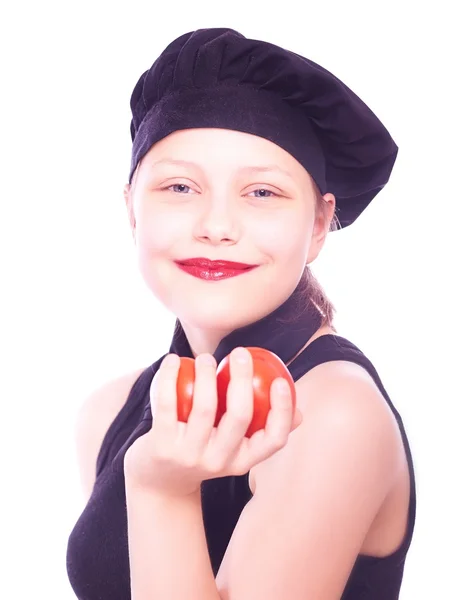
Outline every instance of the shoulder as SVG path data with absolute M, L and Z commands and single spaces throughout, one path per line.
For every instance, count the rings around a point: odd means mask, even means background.
M 332 350 L 339 350 L 338 353 L 331 351 L 328 359 L 314 366 L 295 382 L 300 397 L 307 396 L 318 398 L 341 398 L 345 395 L 354 398 L 368 395 L 378 398 L 378 403 L 390 412 L 385 399 L 372 375 L 367 368 L 347 357 L 347 353 L 342 350 L 342 342 L 348 350 L 348 355 L 352 355 L 356 352 L 361 355 L 361 351 L 350 341 L 337 334 L 335 330 L 328 327 L 323 327 L 310 339 L 303 349 L 313 354 L 315 350 L 322 353 L 322 343 Z M 326 404 L 319 403 L 323 411 Z M 367 364 L 372 363 L 366 358 Z
M 78 412 L 75 427 L 76 450 L 81 482 L 85 497 L 89 497 L 94 483 L 97 457 L 106 432 L 124 405 L 134 384 L 146 367 L 142 367 L 125 373 L 102 384 L 95 389 L 84 399 Z
M 356 463 L 362 472 L 378 474 L 379 481 L 384 485 L 394 482 L 397 474 L 404 465 L 405 456 L 402 438 L 394 415 L 384 397 L 369 372 L 358 364 L 343 360 L 323 363 L 312 369 L 296 382 L 297 404 L 303 416 L 302 424 L 290 434 L 290 439 L 283 449 L 255 467 L 256 488 L 263 479 L 270 484 L 275 482 L 277 469 L 283 471 L 288 466 L 294 471 L 296 467 L 301 469 L 303 474 L 320 466 L 331 474 L 341 469 L 348 469 Z
M 340 336 L 335 329 L 326 326 L 321 328 L 316 332 L 293 360 L 305 350 L 312 356 L 316 353 L 323 355 L 323 347 L 327 348 L 325 355 L 316 365 L 312 367 L 296 381 L 297 396 L 300 410 L 307 413 L 315 412 L 325 418 L 336 411 L 343 411 L 349 416 L 363 419 L 368 417 L 367 411 L 372 414 L 383 413 L 388 421 L 396 425 L 392 412 L 373 376 L 375 369 L 367 368 L 363 365 L 374 367 L 368 359 L 362 360 L 363 353 L 350 341 Z M 352 360 L 357 355 L 358 361 Z
M 323 429 L 336 427 L 343 428 L 370 431 L 389 436 L 393 441 L 401 439 L 395 417 L 385 398 L 370 373 L 362 366 L 353 362 L 342 360 L 336 360 L 323 363 L 312 369 L 296 382 L 298 406 L 305 417 L 319 419 Z
M 338 390 L 343 393 L 353 390 L 372 392 L 380 395 L 384 403 L 385 401 L 375 381 L 367 369 L 357 363 L 350 360 L 341 359 L 343 360 L 329 360 L 315 366 L 297 380 L 296 385 L 298 391 L 308 390 L 307 392 L 321 395 L 325 394 L 327 395 Z

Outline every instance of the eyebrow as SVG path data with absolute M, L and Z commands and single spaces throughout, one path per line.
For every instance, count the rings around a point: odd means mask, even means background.
M 276 165 L 253 166 L 247 166 L 243 167 L 238 170 L 239 173 L 258 173 L 277 172 L 283 174 L 292 179 L 294 179 L 293 175 L 288 171 Z M 168 164 L 177 166 L 181 166 L 195 168 L 202 170 L 198 164 L 191 161 L 181 160 L 168 158 L 164 158 L 153 162 L 151 165 L 152 168 L 158 165 L 163 164 Z

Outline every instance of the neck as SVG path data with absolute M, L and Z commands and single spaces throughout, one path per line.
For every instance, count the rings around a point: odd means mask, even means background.
M 251 347 L 255 346 L 265 348 L 279 355 L 285 363 L 289 361 L 322 326 L 322 317 L 318 309 L 311 303 L 298 286 L 284 303 L 268 315 L 253 323 L 230 332 L 215 330 L 211 335 L 195 332 L 188 327 L 186 329 L 177 321 L 170 351 L 181 356 L 194 357 L 204 352 L 212 353 L 218 363 L 235 348 L 239 346 Z
M 180 335 L 185 337 L 188 343 L 190 351 L 193 357 L 197 356 L 204 353 L 208 353 L 213 355 L 223 339 L 227 337 L 232 331 L 214 329 L 204 331 L 198 328 L 193 327 L 184 322 L 176 322 L 176 330 L 180 331 Z

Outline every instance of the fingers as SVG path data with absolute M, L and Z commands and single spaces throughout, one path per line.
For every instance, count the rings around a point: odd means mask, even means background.
M 192 456 L 188 458 L 192 461 L 203 454 L 207 446 L 214 427 L 217 404 L 216 362 L 213 356 L 209 354 L 203 354 L 196 357 L 195 370 L 195 377 L 192 409 L 189 416 L 184 440 Z
M 170 354 L 165 357 L 157 374 L 156 384 L 150 388 L 154 405 L 153 427 L 163 444 L 169 445 L 177 443 L 183 454 L 183 463 L 190 466 L 199 464 L 210 473 L 221 475 L 226 471 L 233 475 L 245 473 L 286 445 L 290 433 L 299 426 L 302 420 L 302 414 L 297 408 L 294 412 L 289 384 L 285 379 L 277 378 L 270 387 L 270 406 L 265 429 L 258 431 L 248 440 L 245 435 L 253 417 L 253 361 L 248 349 L 240 347 L 230 353 L 230 379 L 227 394 L 226 411 L 217 428 L 214 427 L 217 404 L 216 360 L 209 354 L 203 354 L 196 357 L 193 405 L 186 424 L 177 421 L 177 382 L 181 359 L 176 355 Z
M 285 445 L 292 427 L 293 421 L 293 407 L 290 388 L 286 380 L 278 378 L 272 383 L 271 390 L 271 410 L 269 413 L 265 429 L 265 433 L 266 437 L 272 445 L 280 447 Z
M 242 448 L 236 462 L 237 463 L 236 470 L 242 474 L 246 472 L 256 464 L 266 459 L 285 446 L 287 442 L 292 429 L 296 427 L 293 417 L 297 420 L 301 418 L 301 412 L 296 412 L 297 416 L 293 415 L 293 406 L 290 389 L 287 381 L 281 378 L 277 378 L 272 383 L 270 392 L 271 406 L 268 416 L 265 428 L 256 432 L 247 442 Z
M 180 366 L 180 358 L 174 354 L 169 354 L 163 360 L 155 378 L 154 384 L 151 388 L 150 391 L 154 417 L 153 422 L 153 426 L 158 435 L 163 436 L 170 441 L 177 431 L 177 379 Z
M 230 460 L 239 449 L 253 416 L 253 366 L 251 354 L 244 348 L 239 347 L 230 354 L 230 379 L 227 394 L 227 404 L 226 411 L 219 424 L 212 446 L 212 453 L 220 460 Z

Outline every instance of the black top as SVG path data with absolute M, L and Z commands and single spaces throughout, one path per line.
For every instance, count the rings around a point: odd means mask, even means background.
M 67 554 L 67 568 L 70 581 L 76 595 L 81 600 L 127 600 L 131 597 L 128 555 L 127 518 L 123 468 L 123 458 L 128 447 L 151 428 L 152 419 L 149 401 L 149 389 L 154 375 L 162 361 L 162 357 L 143 372 L 134 384 L 125 404 L 107 431 L 97 461 L 96 480 L 92 494 L 69 539 Z M 398 600 L 406 555 L 410 545 L 414 527 L 416 507 L 415 480 L 411 453 L 402 420 L 387 394 L 373 365 L 355 345 L 340 336 L 325 335 L 316 339 L 288 366 L 295 381 L 319 364 L 336 360 L 344 360 L 359 364 L 369 372 L 396 418 L 401 433 L 409 468 L 411 489 L 407 532 L 401 546 L 391 555 L 381 558 L 359 554 L 342 597 L 343 600 Z M 216 575 L 241 512 L 252 496 L 247 475 L 205 480 L 201 486 L 205 529 L 213 571 Z M 286 362 L 295 355 L 317 328 L 317 315 L 310 312 L 298 318 L 284 320 L 285 305 L 261 321 L 232 333 L 223 340 L 215 353 L 218 362 L 233 348 L 238 345 L 266 347 L 274 351 Z M 182 330 L 178 326 L 170 350 L 182 355 L 190 355 L 190 349 Z

